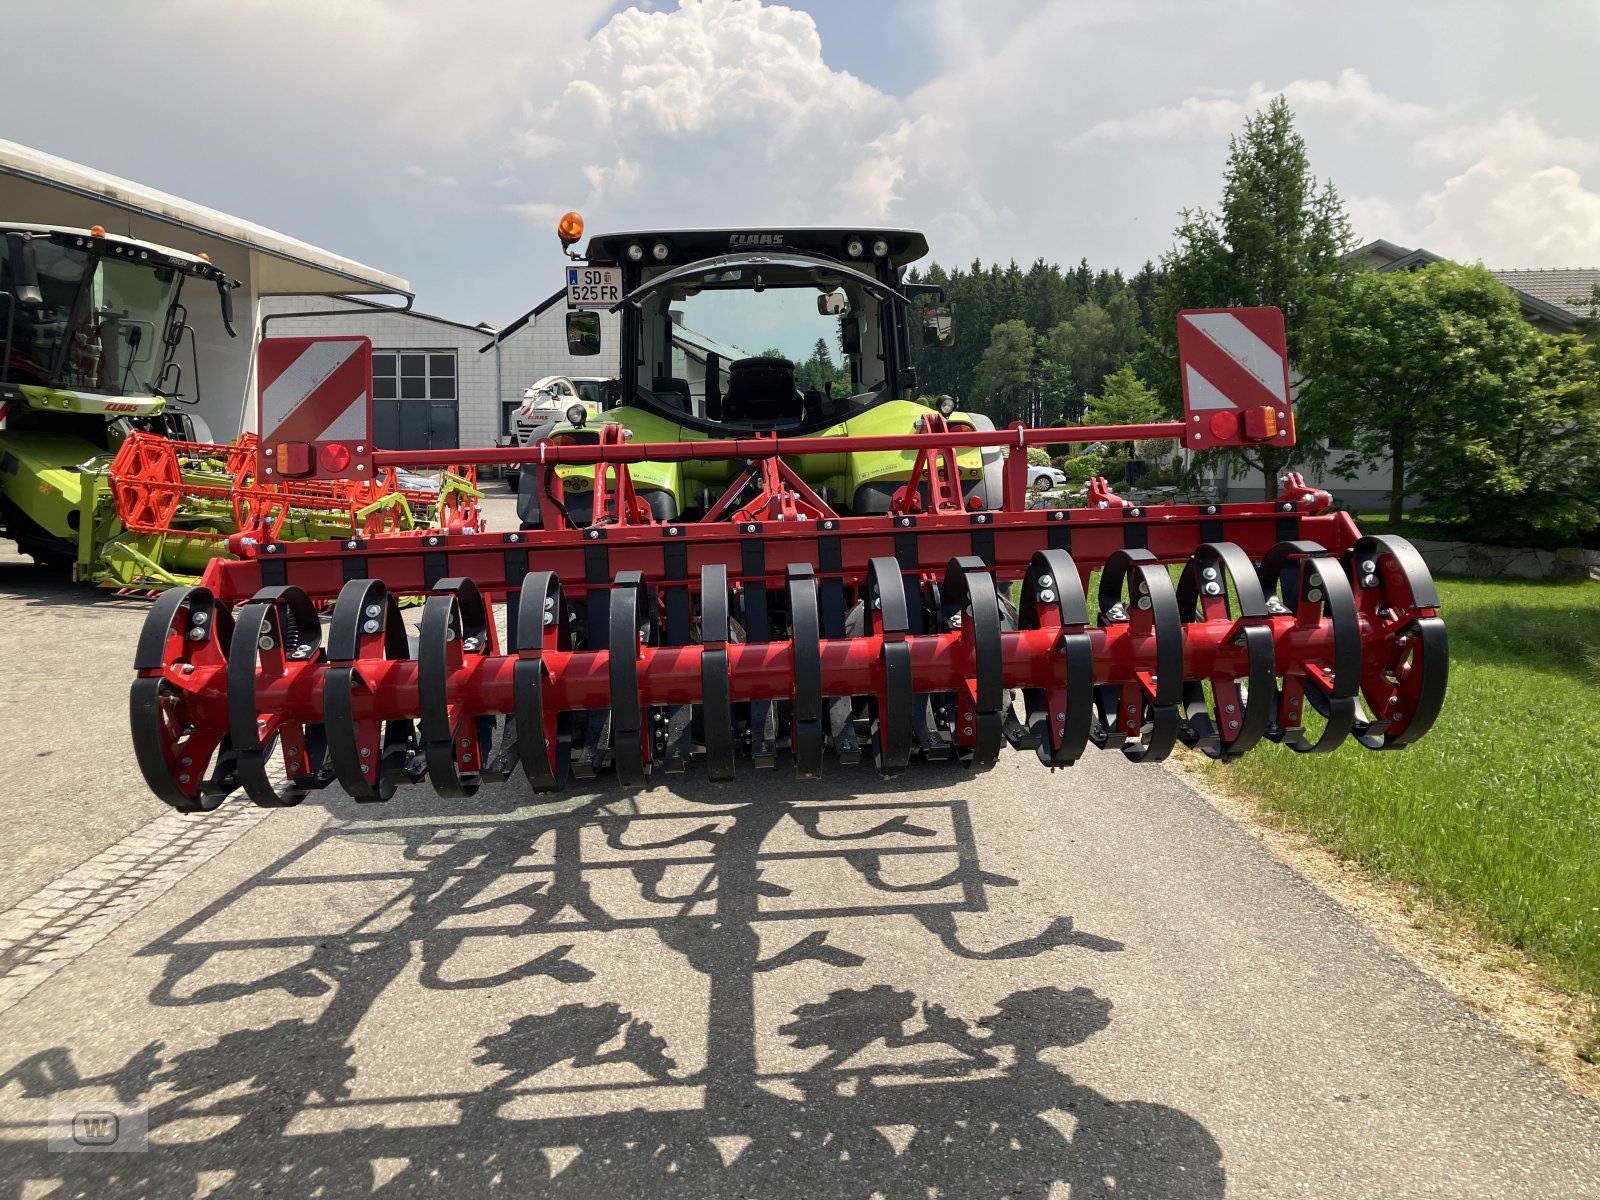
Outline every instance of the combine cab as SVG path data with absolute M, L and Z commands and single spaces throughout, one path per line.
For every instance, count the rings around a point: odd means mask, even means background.
M 1196 448 L 1294 439 L 1281 316 L 1267 308 L 1181 314 L 1186 411 L 1180 421 L 1105 429 L 995 429 L 979 416 L 913 402 L 912 337 L 947 339 L 952 315 L 938 292 L 907 293 L 903 269 L 927 249 L 920 235 L 901 231 L 809 230 L 597 236 L 569 270 L 568 342 L 578 354 L 600 348 L 599 306 L 621 313 L 619 403 L 595 420 L 579 405 L 535 445 L 471 452 L 479 462 L 522 462 L 519 531 L 449 530 L 256 545 L 157 601 L 139 644 L 131 703 L 133 742 L 148 785 L 178 810 L 208 810 L 237 788 L 262 805 L 290 805 L 333 781 L 364 802 L 426 777 L 442 796 L 465 796 L 519 771 L 538 793 L 604 777 L 637 788 L 700 764 L 714 781 L 781 766 L 805 779 L 863 760 L 890 776 L 917 758 L 984 771 L 1011 747 L 1063 768 L 1095 748 L 1154 763 L 1180 745 L 1232 760 L 1266 740 L 1320 754 L 1352 737 L 1371 750 L 1399 749 L 1425 734 L 1443 705 L 1448 657 L 1436 593 L 1419 555 L 1400 538 L 1366 537 L 1318 491 L 1292 475 L 1274 503 L 1141 506 L 1124 502 L 1096 480 L 1084 509 L 1029 509 L 1027 448 L 1075 440 L 1174 438 Z M 814 312 L 845 352 L 836 386 L 803 387 L 792 359 L 707 350 L 761 337 L 771 312 Z M 291 450 L 297 461 L 399 468 L 432 465 L 429 452 L 377 452 L 363 434 Z M 704 354 L 692 363 L 673 355 L 693 331 Z M 422 598 L 420 620 L 408 629 L 400 603 Z M 569 214 L 561 238 L 575 245 L 582 223 Z
M 185 289 L 214 286 L 227 332 L 233 336 L 232 281 L 205 258 L 104 231 L 0 224 L 5 243 L 0 262 L 0 529 L 39 562 L 71 568 L 80 581 L 149 591 L 193 581 L 214 557 L 230 553 L 230 539 L 264 533 L 277 540 L 336 537 L 360 530 L 413 528 L 435 502 L 390 472 L 383 477 L 316 488 L 257 478 L 250 444 L 216 445 L 176 401 L 198 402 L 199 379 L 192 373 L 184 396 L 185 341 L 193 343 L 185 305 Z

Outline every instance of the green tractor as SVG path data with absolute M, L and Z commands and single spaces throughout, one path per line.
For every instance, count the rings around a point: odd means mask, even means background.
M 624 426 L 627 439 L 643 443 L 676 443 L 769 435 L 825 438 L 851 435 L 904 435 L 923 426 L 930 409 L 918 400 L 911 352 L 913 331 L 927 343 L 948 341 L 952 333 L 950 308 L 938 287 L 905 288 L 906 267 L 928 253 L 923 235 L 902 230 L 790 229 L 635 232 L 595 236 L 568 271 L 568 344 L 572 354 L 600 353 L 602 308 L 620 313 L 619 373 L 599 423 Z M 796 456 L 787 465 L 836 512 L 856 515 L 885 513 L 912 473 L 917 451 L 905 450 Z M 723 457 L 632 464 L 631 485 L 657 521 L 703 518 L 744 466 Z M 1004 452 L 991 448 L 960 451 L 956 462 L 964 499 L 973 508 L 999 506 Z M 559 467 L 561 510 L 573 526 L 588 526 L 594 518 L 592 468 Z M 551 486 L 547 472 L 529 471 L 521 476 L 518 509 L 524 528 L 540 527 L 553 507 L 537 491 Z M 555 444 L 601 441 L 604 433 L 579 405 L 542 432 Z M 993 429 L 986 416 L 957 412 L 953 399 L 938 400 L 940 414 L 954 429 Z M 569 247 L 581 237 L 581 221 L 571 214 L 561 225 L 562 242 Z
M 34 225 L 0 224 L 5 244 L 0 259 L 0 527 L 23 551 L 42 563 L 72 568 L 77 578 L 110 584 L 173 583 L 177 572 L 196 573 L 216 550 L 216 542 L 160 538 L 161 545 L 122 533 L 109 492 L 107 474 L 117 450 L 134 430 L 192 443 L 209 442 L 209 432 L 169 405 L 181 396 L 183 373 L 178 354 L 189 331 L 182 296 L 187 281 L 214 286 L 227 334 L 235 336 L 231 290 L 238 285 L 205 258 L 104 231 Z M 185 482 L 228 486 L 219 453 L 184 461 Z M 202 514 L 217 533 L 232 521 L 232 512 Z

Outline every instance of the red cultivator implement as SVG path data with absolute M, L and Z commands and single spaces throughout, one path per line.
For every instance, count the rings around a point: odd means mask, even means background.
M 536 447 L 474 453 L 482 461 L 522 461 L 528 526 L 519 531 L 380 534 L 313 543 L 264 543 L 156 602 L 139 644 L 132 698 L 133 741 L 148 784 L 174 808 L 204 811 L 239 787 L 260 805 L 288 805 L 334 781 L 358 800 L 386 800 L 399 785 L 426 777 L 442 796 L 466 796 L 519 770 L 539 793 L 612 771 L 622 786 L 639 788 L 700 758 L 714 781 L 783 763 L 804 779 L 862 759 L 893 775 L 917 758 L 988 769 L 1009 745 L 1053 768 L 1070 766 L 1093 745 L 1144 763 L 1164 759 L 1178 743 L 1229 760 L 1266 740 L 1321 754 L 1352 738 L 1373 750 L 1401 748 L 1426 733 L 1443 704 L 1448 654 L 1434 586 L 1419 555 L 1400 538 L 1367 537 L 1296 476 L 1273 503 L 1136 505 L 1094 488 L 1087 508 L 1028 508 L 1027 446 L 1164 437 L 1213 445 L 1288 437 L 1287 385 L 1273 408 L 1220 407 L 1191 387 L 1183 421 L 1109 429 L 988 430 L 925 410 L 905 435 L 784 436 L 781 424 L 747 437 L 638 444 L 613 420 L 590 442 L 556 436 Z M 885 454 L 904 460 L 886 512 L 847 511 L 812 480 L 808 460 Z M 661 518 L 634 475 L 707 463 L 727 464 L 727 486 L 695 511 Z M 981 492 L 960 456 L 1009 448 L 994 488 Z M 563 483 L 593 468 L 591 521 L 572 522 Z M 419 466 L 428 453 L 373 453 L 374 466 Z M 403 624 L 399 598 L 426 596 L 414 633 Z

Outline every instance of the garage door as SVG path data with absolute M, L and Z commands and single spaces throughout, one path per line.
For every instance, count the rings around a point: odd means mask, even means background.
M 374 442 L 379 448 L 399 450 L 455 449 L 459 446 L 457 363 L 454 351 L 420 350 L 375 350 L 373 356 L 373 402 Z

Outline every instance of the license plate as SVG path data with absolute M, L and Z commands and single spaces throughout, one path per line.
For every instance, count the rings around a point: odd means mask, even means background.
M 610 267 L 568 267 L 567 305 L 573 308 L 610 308 L 622 300 L 622 272 L 620 268 Z

